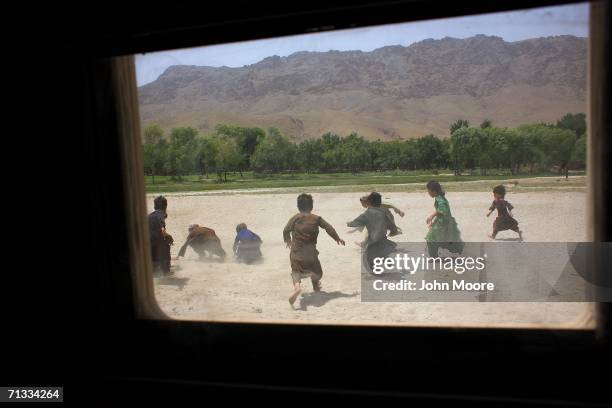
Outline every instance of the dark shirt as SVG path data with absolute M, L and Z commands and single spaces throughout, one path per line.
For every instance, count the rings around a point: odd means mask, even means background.
M 491 211 L 497 209 L 499 218 L 500 217 L 507 216 L 510 216 L 509 211 L 512 211 L 514 207 L 508 202 L 503 199 L 499 199 L 501 200 L 494 200 L 491 205 L 489 209 Z
M 156 210 L 151 213 L 148 216 L 150 239 L 154 241 L 159 240 L 163 240 L 162 229 L 166 227 L 165 220 L 167 218 L 167 214 L 161 210 Z

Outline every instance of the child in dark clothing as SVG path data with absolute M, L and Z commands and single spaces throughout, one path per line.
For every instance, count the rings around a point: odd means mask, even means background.
M 519 238 L 522 242 L 522 232 L 518 226 L 518 222 L 512 215 L 513 206 L 505 200 L 506 188 L 502 185 L 497 185 L 493 190 L 494 200 L 489 209 L 489 213 L 485 216 L 489 217 L 493 211 L 497 209 L 498 215 L 493 224 L 493 233 L 488 237 L 494 239 L 499 231 L 510 230 L 517 232 L 519 234 Z
M 154 199 L 154 211 L 148 215 L 148 219 L 150 239 L 151 253 L 154 269 L 159 270 L 165 275 L 171 274 L 171 264 L 170 247 L 173 243 L 173 238 L 166 230 L 166 225 L 165 221 L 167 217 L 167 200 L 164 196 L 159 196 Z
M 258 235 L 248 229 L 246 223 L 239 223 L 236 228 L 236 236 L 233 247 L 233 251 L 237 259 L 246 263 L 249 264 L 261 259 L 262 255 L 260 247 L 263 242 Z

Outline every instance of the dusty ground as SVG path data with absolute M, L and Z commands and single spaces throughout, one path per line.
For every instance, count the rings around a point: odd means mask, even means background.
M 339 247 L 322 230 L 319 240 L 320 259 L 324 270 L 324 292 L 313 293 L 308 281 L 303 282 L 304 291 L 296 304 L 297 310 L 292 310 L 287 301 L 292 288 L 288 252 L 282 240 L 282 230 L 286 222 L 296 211 L 296 194 L 252 194 L 168 195 L 168 230 L 175 238 L 171 256 L 176 255 L 187 234 L 187 226 L 194 222 L 215 229 L 225 249 L 230 253 L 237 223 L 244 222 L 265 241 L 262 249 L 265 259 L 263 263 L 249 266 L 236 263 L 231 257 L 224 263 L 204 263 L 196 261 L 197 255 L 188 248 L 186 258 L 173 262 L 179 269 L 174 278 L 155 278 L 156 297 L 162 309 L 172 318 L 206 320 L 291 321 L 296 322 L 395 324 L 440 324 L 551 325 L 574 325 L 586 309 L 585 303 L 361 303 L 360 298 L 359 248 L 353 242 L 363 239 L 361 234 L 347 234 L 346 222 L 358 216 L 362 210 L 358 199 L 364 192 L 349 193 L 314 192 L 314 212 L 322 216 L 334 226 L 347 243 L 347 247 Z M 586 241 L 585 192 L 542 191 L 510 194 L 506 198 L 515 206 L 514 215 L 519 220 L 526 242 Z M 489 192 L 452 192 L 446 193 L 465 241 L 487 241 L 494 215 L 487 219 L 485 215 L 492 198 Z M 425 219 L 433 210 L 433 200 L 424 193 L 383 193 L 384 200 L 406 211 L 406 217 L 395 219 L 405 234 L 397 237 L 397 241 L 422 241 L 427 231 Z M 515 238 L 513 231 L 499 233 L 498 238 Z M 152 195 L 146 198 L 152 206 Z

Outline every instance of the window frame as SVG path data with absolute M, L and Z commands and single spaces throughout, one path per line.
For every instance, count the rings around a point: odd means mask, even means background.
M 150 353 L 163 349 L 164 368 L 189 366 L 189 378 L 176 374 L 183 380 L 193 379 L 199 364 L 213 367 L 219 381 L 247 381 L 246 372 L 253 374 L 257 363 L 279 369 L 275 375 L 247 380 L 259 383 L 294 384 L 282 371 L 284 361 L 293 359 L 297 351 L 293 344 L 324 344 L 323 356 L 329 364 L 344 365 L 342 372 L 348 373 L 364 364 L 374 370 L 397 364 L 416 365 L 431 375 L 436 374 L 425 356 L 435 354 L 451 363 L 464 363 L 476 358 L 487 370 L 495 371 L 500 360 L 514 368 L 524 367 L 533 358 L 543 359 L 556 368 L 559 357 L 582 365 L 597 361 L 602 345 L 610 342 L 610 304 L 597 304 L 597 330 L 568 329 L 389 326 L 334 325 L 278 323 L 187 321 L 168 319 L 155 301 L 150 254 L 147 238 L 145 190 L 139 139 L 140 128 L 133 57 L 126 55 L 140 52 L 310 32 L 333 24 L 336 29 L 378 24 L 490 12 L 573 3 L 568 1 L 468 2 L 445 9 L 436 6 L 438 2 L 405 1 L 336 10 L 302 13 L 278 17 L 220 23 L 170 32 L 162 30 L 144 37 L 133 37 L 118 44 L 116 38 L 107 39 L 98 46 L 90 61 L 90 92 L 96 96 L 92 101 L 92 125 L 108 123 L 90 132 L 104 137 L 92 143 L 101 148 L 92 153 L 96 159 L 109 162 L 114 172 L 104 175 L 106 187 L 119 180 L 114 190 L 109 188 L 98 208 L 106 217 L 114 215 L 126 237 L 108 245 L 106 253 L 110 257 L 105 269 L 106 294 L 114 299 L 111 315 L 122 322 L 122 332 L 133 363 L 125 375 L 131 378 L 161 375 L 150 362 Z M 589 91 L 588 140 L 589 170 L 589 219 L 594 227 L 590 234 L 593 240 L 609 241 L 611 229 L 605 211 L 609 193 L 607 189 L 607 138 L 603 137 L 610 128 L 610 108 L 606 91 L 610 76 L 603 68 L 609 64 L 609 5 L 592 3 L 589 44 Z M 388 350 L 418 344 L 423 355 L 410 358 L 393 354 Z M 255 22 L 265 26 L 262 21 L 283 21 L 276 29 L 247 30 Z M 379 344 L 378 354 L 360 355 L 358 362 L 348 362 L 371 344 Z M 396 379 L 384 385 L 370 383 L 369 386 L 383 390 L 397 389 L 403 384 Z M 350 384 L 340 377 L 332 386 L 340 388 L 363 383 L 359 381 Z M 236 373 L 227 364 L 246 369 L 245 373 Z M 422 379 L 412 384 L 432 389 Z M 210 374 L 196 376 L 198 381 L 208 381 Z M 309 379 L 310 386 L 325 386 L 314 379 Z M 460 371 L 454 368 L 449 371 L 459 376 Z

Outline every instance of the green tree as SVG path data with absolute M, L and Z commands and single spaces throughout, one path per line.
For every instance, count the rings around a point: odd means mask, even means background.
M 163 129 L 159 125 L 155 124 L 152 124 L 147 126 L 144 130 L 144 143 L 154 145 L 158 143 L 162 139 L 164 135 Z
M 474 159 L 479 155 L 479 145 L 475 142 L 479 141 L 474 136 L 474 128 L 460 126 L 453 132 L 451 136 L 450 153 L 455 175 L 461 175 L 464 168 L 474 167 Z
M 586 135 L 584 133 L 576 142 L 573 149 L 571 157 L 571 164 L 574 168 L 579 169 L 586 169 L 587 151 Z
M 368 147 L 370 160 L 368 168 L 376 170 L 399 169 L 413 169 L 415 161 L 414 138 L 407 141 L 378 141 L 370 142 Z
M 492 123 L 489 119 L 485 119 L 480 125 L 480 128 L 483 129 L 489 128 L 492 127 Z
M 196 129 L 189 127 L 180 127 L 171 129 L 170 138 L 170 142 L 168 148 L 167 159 L 165 165 L 167 173 L 171 175 L 174 179 L 181 180 L 183 176 L 194 172 L 194 152 L 196 152 L 197 137 L 198 133 Z
M 557 121 L 556 126 L 561 129 L 571 130 L 575 135 L 576 139 L 586 133 L 586 115 L 583 113 L 568 113 L 561 118 L 561 119 Z
M 212 169 L 216 167 L 216 156 L 218 151 L 219 139 L 215 137 L 206 137 L 197 139 L 194 161 L 194 170 L 208 178 L 208 174 Z
M 559 168 L 559 173 L 564 172 L 566 179 L 568 179 L 569 173 L 569 167 L 577 140 L 574 133 L 568 129 L 551 129 L 544 140 L 544 145 L 548 147 L 552 160 Z
M 153 124 L 146 127 L 144 131 L 143 157 L 144 161 L 145 174 L 151 175 L 153 184 L 155 184 L 155 175 L 163 173 L 167 152 L 167 142 L 163 139 L 164 133 L 162 129 L 157 125 Z
M 342 153 L 340 148 L 341 142 L 341 138 L 337 135 L 329 132 L 322 135 L 321 139 L 323 146 L 323 154 L 322 152 L 323 166 L 322 164 L 323 169 L 327 171 L 337 169 L 341 169 L 342 165 Z
M 235 171 L 240 165 L 242 158 L 236 143 L 233 139 L 223 138 L 218 140 L 215 160 L 218 176 L 220 180 L 223 172 L 225 182 L 227 182 L 227 173 L 230 171 Z
M 444 167 L 446 163 L 446 149 L 442 140 L 431 134 L 417 139 L 414 145 L 415 151 L 415 159 L 417 167 L 427 170 L 430 169 L 438 169 Z
M 459 119 L 450 125 L 450 133 L 451 135 L 457 130 L 460 128 L 465 127 L 466 129 L 470 125 L 468 121 L 464 119 Z
M 317 139 L 308 139 L 301 142 L 297 147 L 297 158 L 299 167 L 308 173 L 319 170 L 322 170 L 323 164 L 323 156 L 324 148 L 322 140 L 319 138 Z
M 258 172 L 265 171 L 279 172 L 280 170 L 295 169 L 296 167 L 295 160 L 296 146 L 283 136 L 277 128 L 271 127 L 263 140 L 258 145 L 251 159 L 251 164 L 253 169 Z
M 239 169 L 249 169 L 251 158 L 260 142 L 265 138 L 265 133 L 263 129 L 256 127 L 244 127 L 222 124 L 216 126 L 215 132 L 218 137 L 228 137 L 234 140 L 240 153 L 242 158 Z
M 344 168 L 354 173 L 358 172 L 364 168 L 370 160 L 369 151 L 367 142 L 360 136 L 355 133 L 353 133 L 343 139 L 341 144 L 342 162 Z
M 541 123 L 539 124 L 523 124 L 516 128 L 517 132 L 525 142 L 528 147 L 525 162 L 530 166 L 530 173 L 533 173 L 535 169 L 542 170 L 549 170 L 553 164 L 550 152 L 549 146 L 545 145 L 546 135 L 555 127 L 548 124 Z

